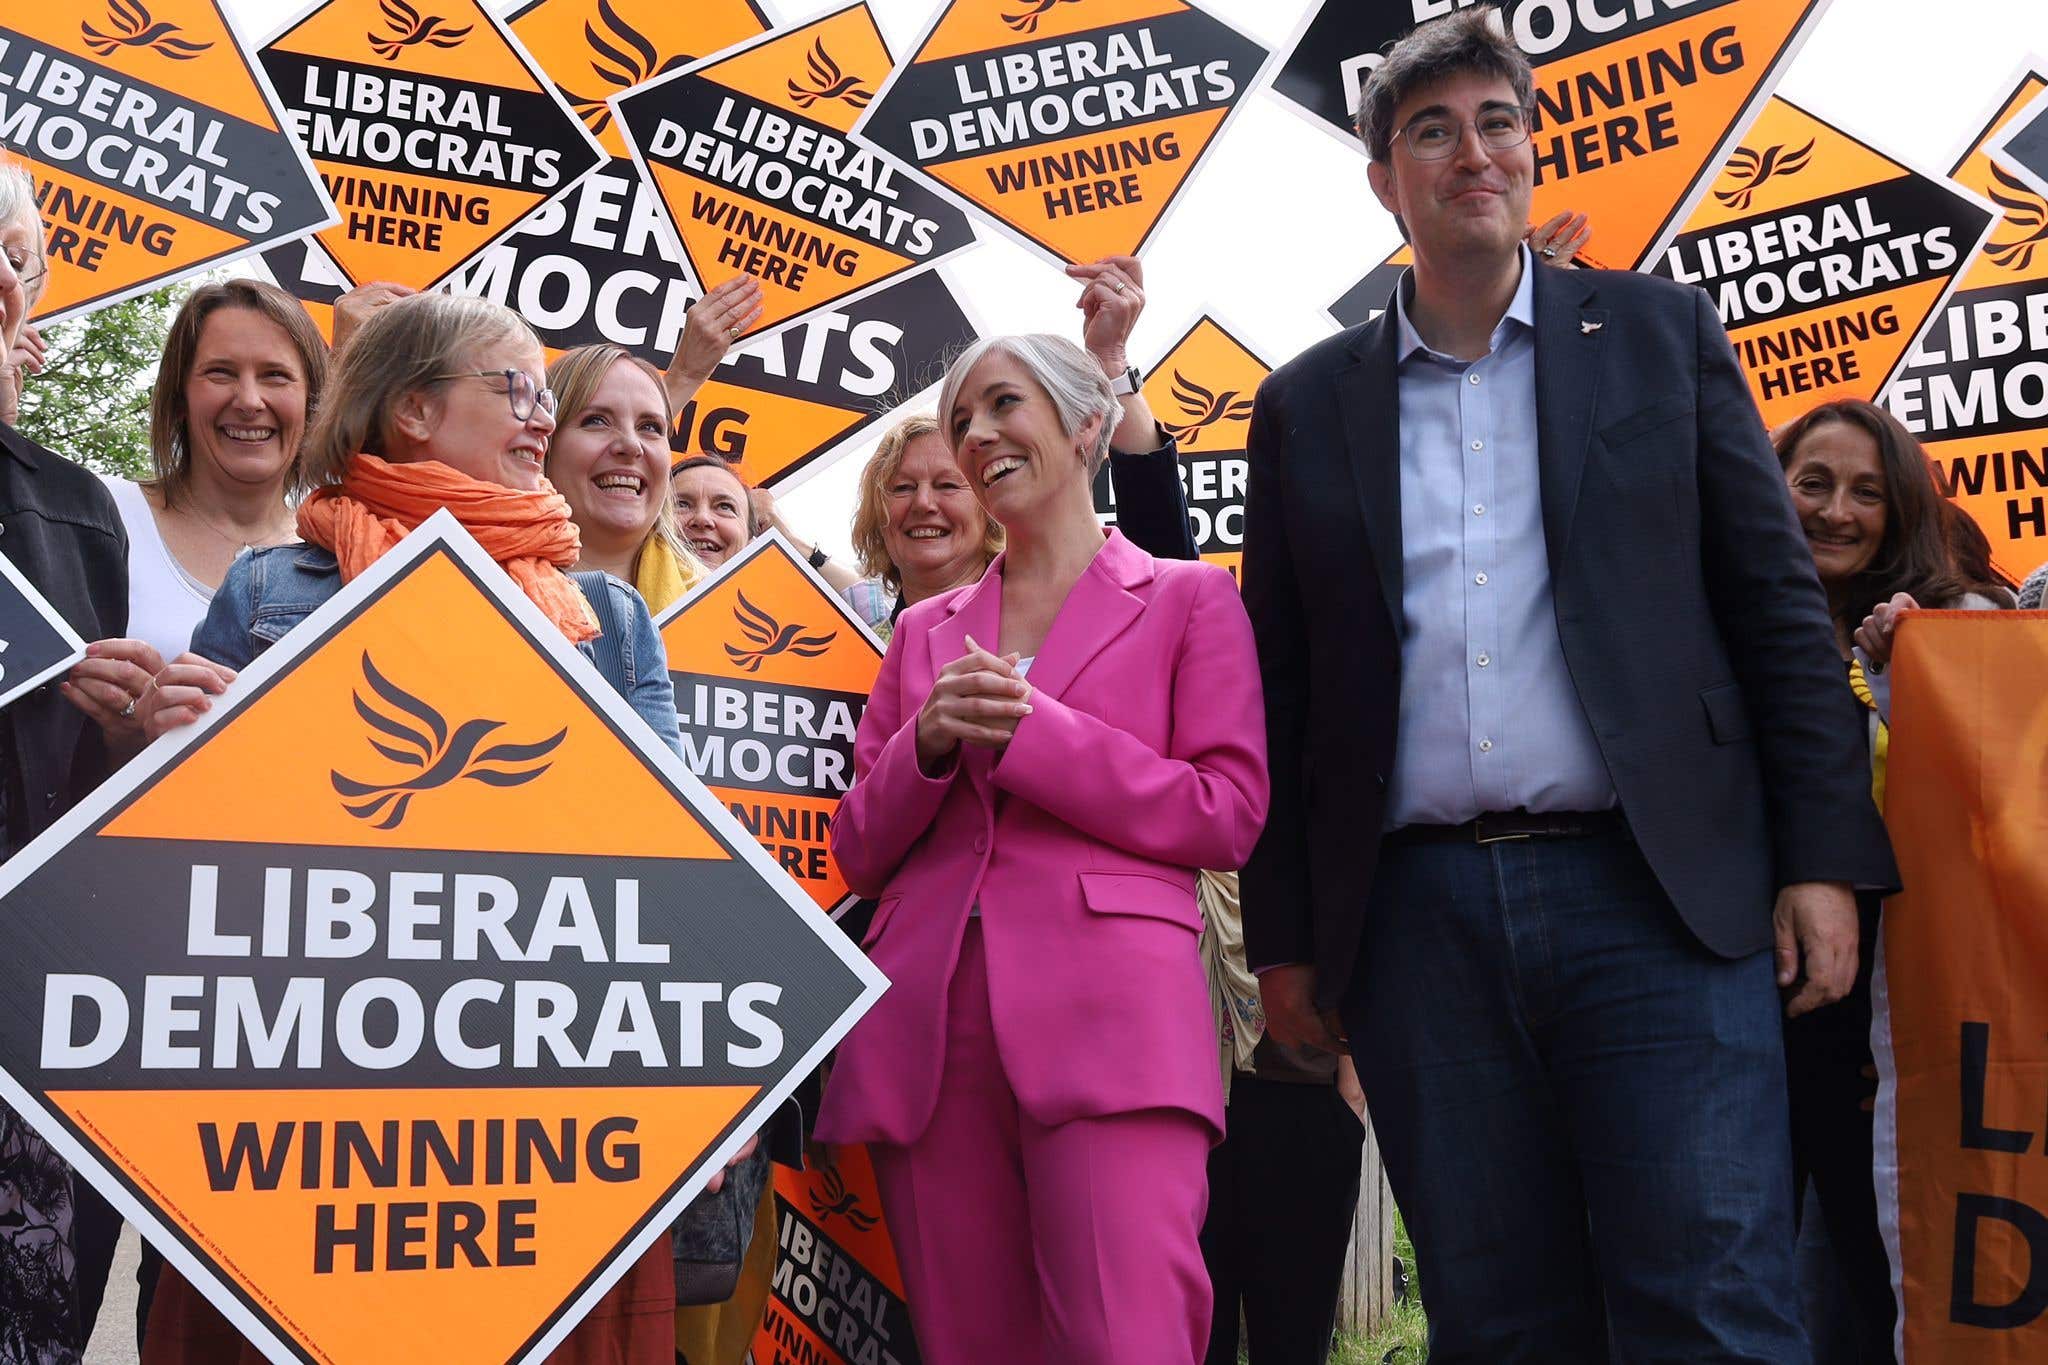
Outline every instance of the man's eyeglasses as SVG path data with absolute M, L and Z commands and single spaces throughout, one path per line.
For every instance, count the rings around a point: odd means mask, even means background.
M 1456 153 L 1467 125 L 1475 127 L 1482 143 L 1491 150 L 1502 151 L 1518 146 L 1529 140 L 1531 133 L 1527 111 L 1517 107 L 1502 105 L 1485 108 L 1471 123 L 1442 114 L 1424 114 L 1412 120 L 1399 131 L 1413 159 L 1424 161 L 1444 159 Z
M 551 415 L 556 412 L 557 400 L 552 388 L 539 388 L 530 374 L 517 368 L 490 371 L 462 372 L 434 376 L 430 382 L 440 382 L 459 378 L 474 377 L 486 380 L 502 380 L 506 386 L 504 391 L 513 416 L 520 422 L 530 421 L 537 408 Z

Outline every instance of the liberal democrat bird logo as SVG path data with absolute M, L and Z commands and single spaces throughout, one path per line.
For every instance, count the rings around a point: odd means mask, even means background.
M 723 646 L 733 663 L 749 673 L 757 672 L 762 662 L 772 656 L 784 654 L 802 658 L 821 656 L 836 637 L 836 629 L 820 635 L 806 635 L 801 633 L 807 628 L 800 623 L 781 625 L 770 615 L 753 604 L 741 592 L 734 614 L 743 634 L 755 644 L 753 648 L 743 648 L 730 644 Z
M 354 708 L 363 721 L 393 744 L 368 736 L 369 747 L 393 762 L 418 771 L 416 777 L 382 782 L 361 782 L 331 770 L 330 779 L 347 813 L 384 831 L 401 823 L 413 798 L 463 778 L 496 787 L 520 786 L 544 774 L 552 764 L 542 761 L 564 741 L 567 728 L 535 743 L 500 743 L 477 752 L 484 740 L 505 722 L 487 719 L 468 720 L 451 731 L 444 717 L 430 705 L 386 679 L 365 650 L 360 665 L 369 688 L 390 710 L 379 710 L 358 691 L 353 694 Z
M 871 1230 L 880 1220 L 861 1209 L 857 1195 L 846 1190 L 842 1176 L 836 1168 L 827 1168 L 822 1179 L 823 1199 L 815 1190 L 808 1195 L 811 1207 L 821 1223 L 836 1215 L 842 1217 L 858 1231 L 865 1232 Z
M 1003 14 L 1004 22 L 1015 31 L 1028 35 L 1036 32 L 1042 16 L 1060 4 L 1080 2 L 1078 0 L 1039 0 L 1023 12 Z
M 807 59 L 808 72 L 813 84 L 801 87 L 794 79 L 787 82 L 788 92 L 799 109 L 808 109 L 820 100 L 840 100 L 855 108 L 865 108 L 872 99 L 874 92 L 863 84 L 858 77 L 846 75 L 825 48 L 821 38 L 815 40 Z
M 1810 139 L 1801 147 L 1788 154 L 1782 144 L 1770 146 L 1760 155 L 1750 147 L 1739 147 L 1730 157 L 1723 175 L 1735 180 L 1735 188 L 1715 191 L 1715 198 L 1728 207 L 1737 211 L 1747 211 L 1757 191 L 1772 179 L 1796 174 L 1809 164 L 1815 143 Z
M 87 22 L 81 22 L 81 35 L 87 46 L 98 56 L 111 56 L 120 47 L 146 47 L 172 60 L 190 60 L 214 46 L 212 42 L 195 42 L 174 36 L 182 31 L 178 24 L 153 20 L 148 10 L 135 0 L 108 0 L 109 6 L 107 22 L 113 33 L 103 33 Z
M 388 61 L 395 61 L 403 49 L 423 43 L 438 48 L 451 48 L 460 44 L 472 30 L 474 25 L 452 28 L 446 26 L 446 21 L 439 15 L 422 16 L 407 0 L 380 0 L 379 7 L 387 22 L 387 32 L 365 34 L 372 49 Z
M 1229 389 L 1216 393 L 1188 379 L 1176 368 L 1170 393 L 1190 420 L 1180 425 L 1162 424 L 1175 441 L 1192 449 L 1202 429 L 1219 421 L 1248 419 L 1253 409 L 1253 398 L 1240 396 L 1241 390 Z
M 583 33 L 598 57 L 591 62 L 591 69 L 600 80 L 620 90 L 633 87 L 694 60 L 693 55 L 679 54 L 662 61 L 653 43 L 624 20 L 607 0 L 598 0 L 597 13 L 606 31 L 603 35 L 586 20 Z M 610 124 L 612 114 L 604 96 L 586 97 L 562 87 L 562 92 L 593 134 L 603 134 Z
M 1985 254 L 1997 267 L 2018 271 L 2030 269 L 2036 250 L 2048 249 L 2048 203 L 2017 178 L 1994 165 L 1990 168 L 1997 183 L 1987 188 L 1988 196 L 2005 211 L 2001 223 L 2019 231 L 2010 239 L 1996 239 L 1986 243 Z

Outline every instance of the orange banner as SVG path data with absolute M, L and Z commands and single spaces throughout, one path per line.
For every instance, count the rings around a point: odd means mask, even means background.
M 1873 1043 L 1879 1066 L 1877 1186 L 1901 1307 L 1900 1358 L 1904 1365 L 2016 1365 L 2048 1359 L 2048 997 L 2039 987 L 2048 976 L 2048 786 L 2042 761 L 2048 747 L 2048 612 L 1910 614 L 1898 628 L 1885 815 L 1906 889 L 1884 909 Z

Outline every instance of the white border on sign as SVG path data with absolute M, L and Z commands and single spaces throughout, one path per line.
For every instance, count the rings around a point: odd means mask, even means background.
M 301 236 L 339 225 L 342 220 L 324 182 L 293 129 L 285 107 L 275 91 L 260 60 L 259 51 L 220 0 L 208 0 L 222 22 L 247 71 L 251 74 L 273 120 L 327 214 L 327 222 L 283 236 L 262 238 L 113 293 L 80 302 L 64 310 L 30 317 L 33 324 L 44 326 L 80 318 L 98 310 L 190 278 L 240 258 L 296 240 Z M 21 151 L 17 157 L 32 167 L 42 164 Z
M 1749 101 L 1703 163 L 1696 180 L 1645 247 L 1641 260 L 1620 268 L 1644 271 L 1667 250 L 1706 194 L 1722 166 L 1774 94 L 1786 71 L 1834 0 L 1792 0 L 1810 6 L 1769 68 L 1762 73 Z M 1282 92 L 1274 83 L 1269 92 L 1292 113 L 1329 133 L 1363 159 L 1369 159 L 1357 137 L 1345 132 Z M 1319 0 L 1302 18 L 1279 51 L 1291 56 L 1303 39 L 1310 24 L 1332 0 Z M 1788 0 L 1769 0 L 1770 5 L 1784 4 Z M 1540 81 L 1541 65 L 1533 59 Z
M 70 667 L 85 655 L 85 643 L 64 617 L 59 614 L 11 560 L 0 553 L 0 574 L 57 633 L 70 648 L 61 658 L 32 676 L 8 682 L 0 682 L 0 709 Z M 0 669 L 6 664 L 5 656 L 0 656 Z
M 574 127 L 592 157 L 592 164 L 581 173 L 564 181 L 553 194 L 539 201 L 503 225 L 497 233 L 462 256 L 427 283 L 416 287 L 421 292 L 431 291 L 486 250 L 500 242 L 529 217 L 541 209 L 566 198 L 587 177 L 607 164 L 611 159 L 586 126 L 562 98 L 559 89 L 506 24 L 503 18 L 481 0 L 468 0 L 484 21 L 509 45 L 516 58 L 540 87 L 540 91 Z M 318 12 L 334 4 L 349 3 L 353 0 L 311 0 L 289 20 L 272 32 L 261 47 L 266 51 Z M 352 286 L 373 282 L 356 279 L 329 250 L 329 258 Z M 326 60 L 343 60 L 330 56 Z
M 689 252 L 634 133 L 622 115 L 621 100 L 641 97 L 672 81 L 687 77 L 771 42 L 779 41 L 856 9 L 865 12 L 891 62 L 892 79 L 896 61 L 879 24 L 863 0 L 852 3 L 786 27 L 775 28 L 606 99 L 632 160 L 656 207 L 658 221 L 682 259 L 684 270 L 701 296 L 706 290 L 690 259 Z M 940 263 L 973 249 L 980 241 L 975 230 L 976 214 L 965 215 L 970 239 L 958 247 L 876 281 L 867 286 L 797 313 L 777 324 L 746 333 L 745 341 L 778 334 L 818 313 L 827 312 L 936 267 Z M 914 169 L 858 135 L 859 120 L 852 131 L 839 135 L 907 177 L 923 182 Z
M 1272 81 L 1268 83 L 1268 93 L 1287 110 L 1332 137 L 1362 159 L 1369 160 L 1361 143 L 1356 135 L 1330 122 L 1282 90 L 1277 77 L 1305 39 L 1310 26 L 1328 6 L 1329 0 L 1316 0 L 1303 13 L 1281 44 L 1276 47 Z
M 2048 89 L 2044 89 L 2015 115 L 1985 146 L 1986 153 L 1999 168 L 2021 180 L 2037 194 L 2048 200 L 2048 173 L 2037 171 L 2012 158 L 2007 151 L 2007 145 L 2023 130 L 2048 119 Z M 2048 134 L 2048 124 L 2044 124 L 2043 131 Z M 2030 62 L 2028 71 L 2035 69 Z
M 1185 198 L 1185 193 L 1211 164 L 1210 151 L 1221 141 L 1250 99 L 1268 85 L 1267 75 L 1275 69 L 1276 51 L 1210 10 L 1203 0 L 1177 0 L 1185 9 L 1202 14 L 1264 54 L 1241 86 L 1237 99 L 1228 107 L 1195 162 L 1130 254 L 1142 258 L 1145 248 L 1160 234 Z M 970 220 L 990 226 L 1040 258 L 1063 270 L 1069 261 L 918 166 L 897 162 L 906 167 L 917 179 L 966 211 Z M 942 0 L 909 49 L 910 56 L 894 63 L 888 76 L 853 127 L 860 134 L 887 97 L 900 76 L 926 46 L 941 21 L 959 5 L 970 0 Z M 1127 21 L 1127 25 L 1142 23 L 1144 18 Z
M 2001 218 L 2003 213 L 1990 201 L 1953 179 L 1949 174 L 1928 169 L 1800 103 L 1775 94 L 1772 98 L 1785 104 L 1795 112 L 1850 140 L 1862 149 L 1936 185 L 1958 199 L 1989 214 L 1983 228 L 1974 240 L 1958 244 L 1958 259 L 1945 284 L 1933 302 L 1923 320 L 1886 374 L 1869 391 L 1873 402 L 1881 401 L 1878 397 L 1906 367 L 1925 333 L 1937 322 L 1964 274 L 1970 269 Z
M 878 666 L 888 647 L 808 561 L 795 554 L 793 547 L 780 530 L 772 528 L 757 535 L 738 552 L 655 618 L 656 631 L 661 632 L 682 612 L 749 562 L 772 549 L 777 550 L 831 603 L 845 623 L 855 628 L 876 651 Z M 790 875 L 777 864 L 776 871 L 787 883 L 790 892 L 815 905 Z M 857 903 L 858 897 L 852 897 L 846 905 L 828 917 L 836 922 Z
M 2008 78 L 2001 83 L 1982 116 L 1961 139 L 1954 154 L 1952 170 L 1938 178 L 1966 194 L 1973 193 L 1954 178 L 1982 143 L 1988 156 L 1991 143 L 1991 125 L 2007 102 L 2029 80 L 2048 82 L 2048 62 L 2031 54 L 2016 64 Z M 2005 214 L 1995 206 L 1987 204 L 1995 214 L 1978 249 L 1958 267 L 1950 289 L 1943 294 L 1939 304 L 1929 315 L 1871 401 L 1897 417 L 1889 400 L 1889 390 L 1919 354 L 1921 344 L 1942 318 L 1943 310 L 1966 274 L 1974 267 L 1976 258 Z M 2048 87 L 2038 97 L 2048 99 Z
M 609 1264 L 557 1314 L 555 1323 L 510 1365 L 541 1361 L 671 1225 L 707 1181 L 766 1122 L 887 988 L 887 979 L 792 882 L 614 689 L 445 509 L 438 511 L 245 668 L 216 704 L 193 723 L 158 739 L 0 868 L 0 897 L 5 895 L 178 758 L 242 712 L 247 703 L 380 590 L 424 559 L 445 549 L 474 575 L 502 611 L 511 616 L 642 760 L 680 791 L 693 813 L 736 852 L 862 983 L 859 999 L 775 1085 L 756 1099 L 751 1115 L 699 1161 L 689 1179 L 644 1221 L 638 1233 L 614 1250 Z M 119 1177 L 4 1068 L 0 1068 L 0 1097 L 24 1114 L 69 1163 L 94 1177 L 93 1183 L 235 1327 L 277 1365 L 300 1365 L 310 1357 L 264 1324 Z

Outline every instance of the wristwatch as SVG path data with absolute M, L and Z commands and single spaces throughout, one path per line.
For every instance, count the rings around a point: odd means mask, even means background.
M 829 560 L 829 556 L 822 546 L 815 546 L 807 559 L 808 564 L 815 569 L 822 569 Z
M 1135 394 L 1139 388 L 1140 371 L 1134 366 L 1129 366 L 1120 374 L 1111 379 L 1110 386 L 1113 394 L 1120 397 Z

